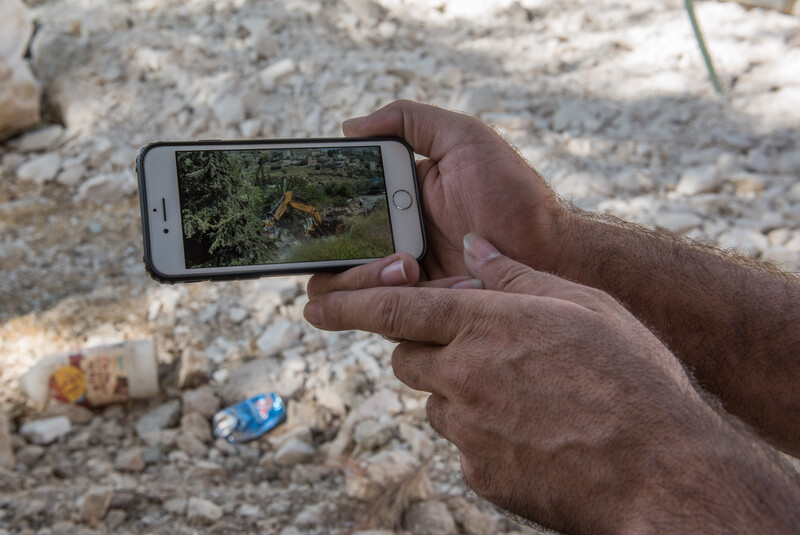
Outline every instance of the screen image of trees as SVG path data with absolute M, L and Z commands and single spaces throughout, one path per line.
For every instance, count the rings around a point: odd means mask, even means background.
M 394 252 L 379 146 L 378 147 L 326 148 L 178 151 L 176 157 L 186 268 L 198 268 L 383 257 Z

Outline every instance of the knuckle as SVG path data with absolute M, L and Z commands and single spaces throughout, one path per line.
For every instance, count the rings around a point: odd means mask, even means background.
M 475 368 L 462 366 L 457 368 L 453 371 L 451 380 L 454 394 L 460 399 L 467 402 L 472 402 L 477 400 L 481 397 L 482 387 L 481 374 Z
M 499 279 L 500 291 L 514 290 L 528 282 L 527 280 L 532 270 L 526 266 L 515 263 L 510 269 L 507 269 Z
M 371 308 L 376 319 L 376 324 L 380 334 L 392 335 L 399 331 L 399 324 L 402 318 L 401 307 L 401 297 L 395 292 L 387 292 L 377 296 Z

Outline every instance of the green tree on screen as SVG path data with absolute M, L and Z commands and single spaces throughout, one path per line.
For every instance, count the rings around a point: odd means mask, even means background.
M 249 265 L 267 262 L 269 254 L 273 248 L 271 240 L 265 235 L 260 214 L 262 198 L 253 182 L 258 178 L 255 167 L 249 160 L 236 154 L 219 151 L 178 152 L 177 162 L 180 179 L 180 189 L 186 262 L 188 267 L 208 267 Z

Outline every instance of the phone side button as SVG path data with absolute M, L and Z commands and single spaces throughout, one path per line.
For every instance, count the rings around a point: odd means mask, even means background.
M 393 204 L 400 210 L 406 210 L 411 206 L 412 202 L 412 198 L 409 192 L 405 190 L 397 190 L 392 197 Z

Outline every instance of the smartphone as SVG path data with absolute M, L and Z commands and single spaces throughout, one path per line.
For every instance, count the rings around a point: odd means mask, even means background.
M 344 270 L 396 252 L 407 252 L 420 260 L 425 253 L 425 241 L 413 152 L 403 140 L 395 138 L 295 139 L 291 140 L 159 142 L 143 147 L 136 161 L 141 206 L 145 266 L 152 277 L 159 282 L 184 282 Z

